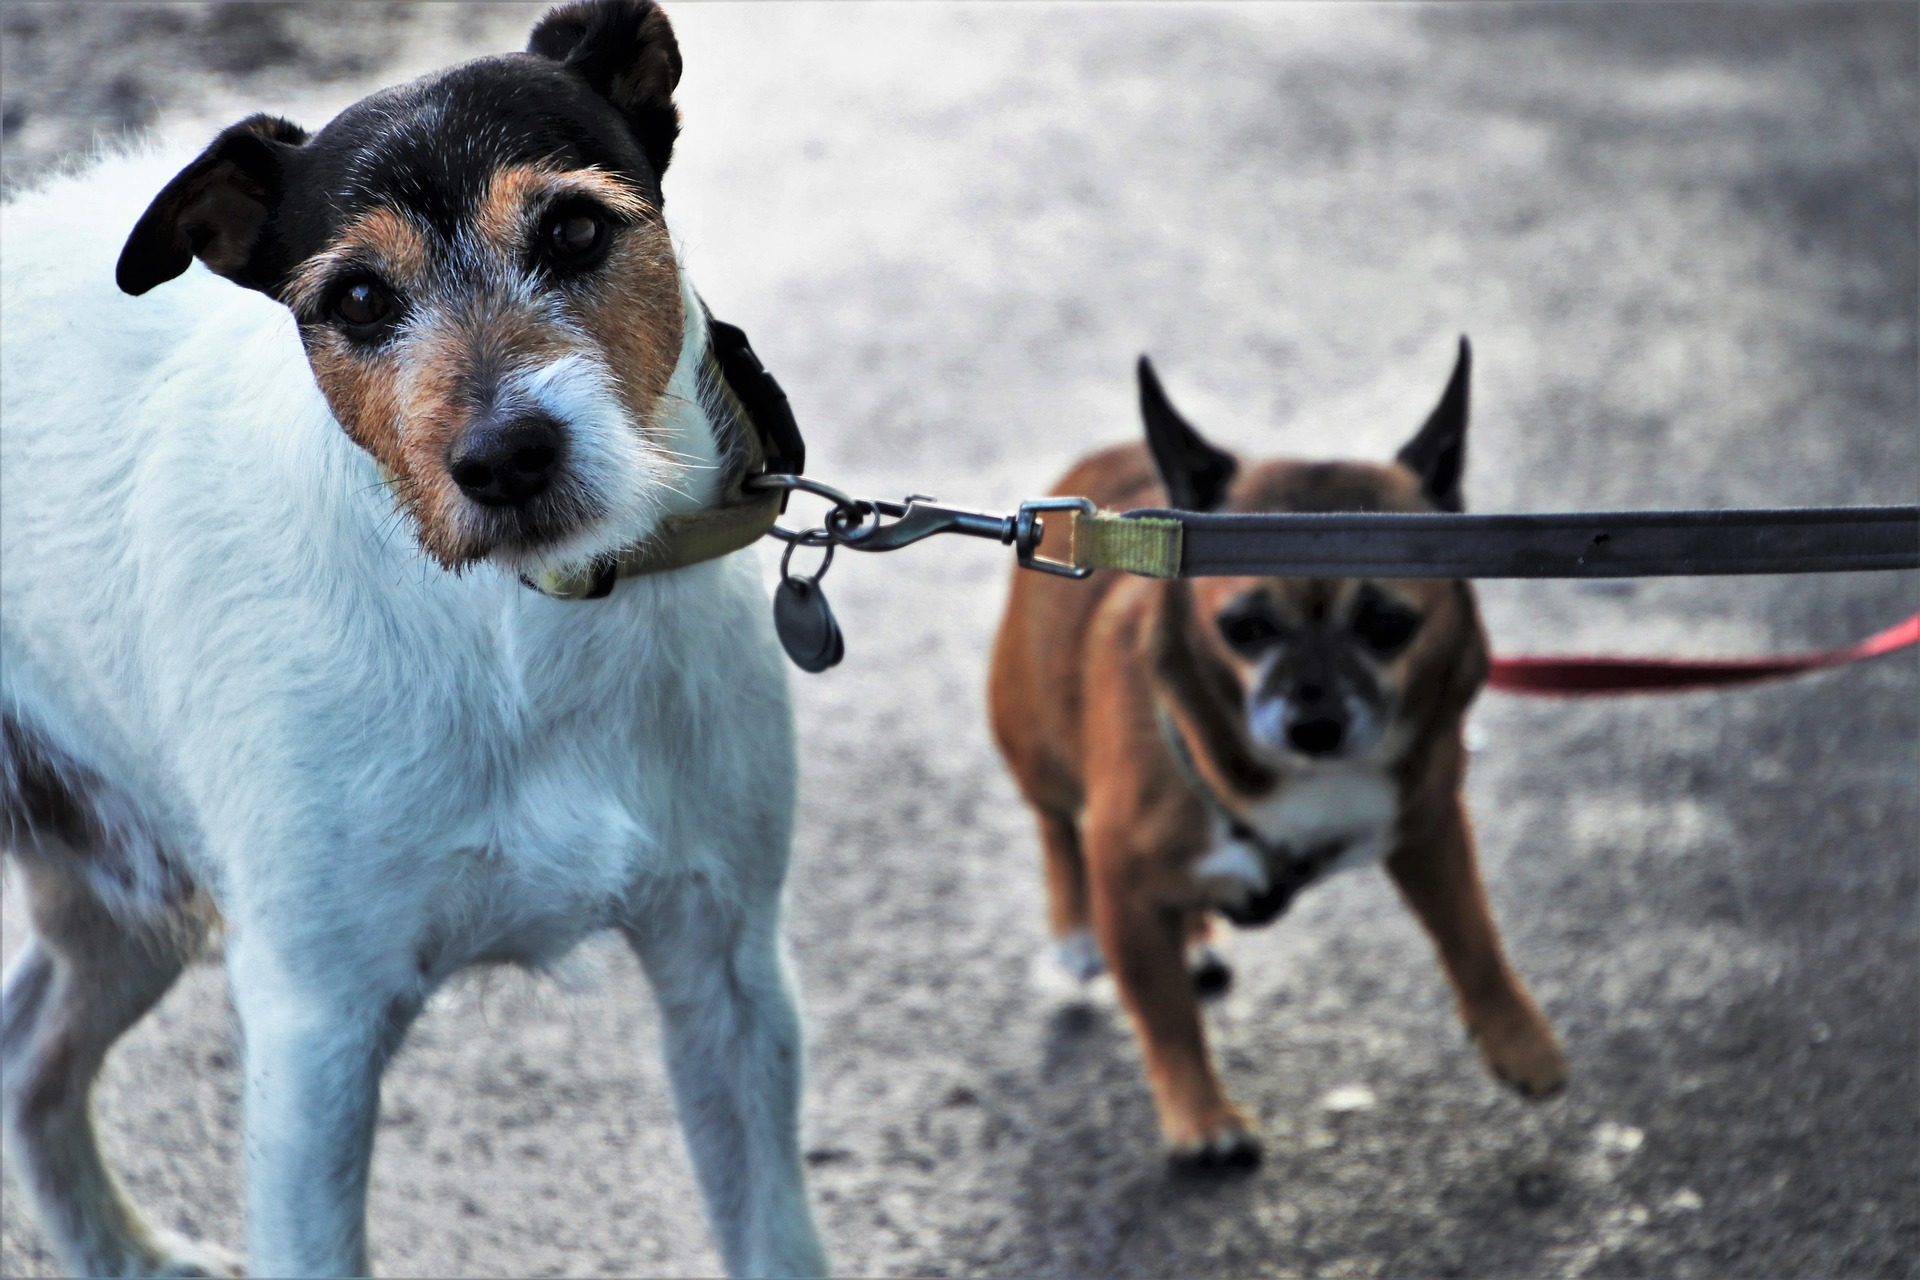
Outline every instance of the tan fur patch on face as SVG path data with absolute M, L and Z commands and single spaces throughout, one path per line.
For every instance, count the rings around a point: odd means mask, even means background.
M 685 323 L 677 265 L 667 231 L 653 208 L 627 184 L 604 172 L 515 167 L 498 172 L 453 244 L 439 243 L 397 210 L 373 210 L 295 273 L 287 301 L 311 314 L 319 310 L 343 267 L 361 264 L 380 276 L 407 311 L 402 331 L 374 348 L 353 345 L 322 321 L 303 329 L 316 378 L 343 427 L 383 466 L 428 553 L 448 568 L 470 563 L 494 549 L 475 538 L 484 523 L 448 473 L 449 452 L 480 406 L 494 402 L 504 382 L 570 356 L 584 355 L 610 374 L 623 414 L 642 437 L 654 432 L 681 347 Z M 579 200 L 606 210 L 611 241 L 604 261 L 585 272 L 557 279 L 532 266 L 546 211 L 562 200 Z
M 615 246 L 597 281 L 583 296 L 579 316 L 582 325 L 605 356 L 617 379 L 618 391 L 631 419 L 645 428 L 654 426 L 682 345 L 685 316 L 671 244 L 664 228 L 656 223 L 630 229 Z
M 642 428 L 653 425 L 682 344 L 685 320 L 672 242 L 656 210 L 632 188 L 609 174 L 593 169 L 559 172 L 529 167 L 503 170 L 493 180 L 481 202 L 475 225 L 492 245 L 527 245 L 538 232 L 539 214 L 559 200 L 577 196 L 599 204 L 625 221 L 602 267 L 574 281 L 579 303 L 571 312 L 589 334 L 614 373 L 627 413 Z
M 389 208 L 375 208 L 355 221 L 326 249 L 306 261 L 293 273 L 283 300 L 297 311 L 315 311 L 320 307 L 338 269 L 349 263 L 366 265 L 397 291 L 405 293 L 425 283 L 431 266 L 427 235 L 404 214 Z
M 566 171 L 537 166 L 514 166 L 495 173 L 479 203 L 472 224 L 481 241 L 499 247 L 525 247 L 536 215 L 557 199 L 567 196 L 587 197 L 628 222 L 660 224 L 657 210 L 629 185 L 610 174 L 594 168 Z
M 312 331 L 307 338 L 308 361 L 335 415 L 354 442 L 369 452 L 382 467 L 393 473 L 399 467 L 399 398 L 391 352 L 370 355 L 358 350 L 334 332 L 325 329 Z

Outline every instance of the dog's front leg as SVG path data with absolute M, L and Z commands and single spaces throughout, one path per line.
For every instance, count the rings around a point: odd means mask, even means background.
M 1258 1163 L 1259 1144 L 1246 1118 L 1227 1097 L 1210 1058 L 1197 995 L 1185 960 L 1191 912 L 1153 900 L 1143 883 L 1152 859 L 1131 849 L 1121 832 L 1132 823 L 1096 823 L 1089 832 L 1088 853 L 1093 924 L 1122 998 L 1136 1025 L 1164 1139 L 1176 1164 L 1195 1167 L 1245 1167 Z
M 1432 938 L 1455 989 L 1461 1017 L 1491 1071 L 1529 1097 L 1547 1097 L 1565 1084 L 1568 1069 L 1556 1036 L 1522 981 L 1508 965 L 1478 869 L 1470 826 L 1456 795 L 1445 798 L 1431 816 L 1402 819 L 1403 840 L 1385 864 L 1401 892 Z
M 228 969 L 245 1043 L 250 1268 L 253 1275 L 277 1277 L 366 1276 L 365 1195 L 378 1107 L 380 1071 L 418 1007 L 418 996 L 398 983 L 382 982 L 363 965 L 342 965 L 346 954 L 361 961 L 370 950 L 339 939 L 307 949 L 279 944 L 250 921 L 238 925 L 228 943 Z
M 667 1062 L 682 1125 L 725 1265 L 733 1276 L 824 1276 L 827 1267 L 807 1203 L 798 1138 L 802 1059 L 799 1021 L 780 948 L 778 882 L 744 885 L 744 898 L 694 882 L 672 889 L 626 932 L 650 979 L 663 1017 Z

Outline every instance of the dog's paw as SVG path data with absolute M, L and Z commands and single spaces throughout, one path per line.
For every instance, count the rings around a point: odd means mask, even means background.
M 1561 1092 L 1567 1083 L 1568 1069 L 1564 1054 L 1551 1029 L 1543 1021 L 1525 1020 L 1506 1027 L 1495 1026 L 1470 1029 L 1469 1033 L 1493 1075 L 1514 1088 L 1525 1098 L 1543 1100 Z
M 1168 1153 L 1170 1163 L 1177 1172 L 1195 1174 L 1251 1171 L 1261 1163 L 1261 1148 L 1259 1139 L 1244 1119 L 1230 1113 L 1193 1139 L 1172 1144 Z
M 1189 970 L 1195 991 L 1203 999 L 1216 998 L 1225 994 L 1231 986 L 1234 976 L 1232 967 L 1221 954 L 1210 945 L 1202 943 L 1189 952 Z
M 171 1280 L 223 1278 L 235 1280 L 246 1275 L 244 1259 L 220 1246 L 188 1238 L 169 1231 L 155 1231 L 155 1254 L 149 1270 L 144 1270 L 141 1274 Z
M 1077 982 L 1086 984 L 1106 971 L 1105 959 L 1091 930 L 1083 928 L 1055 939 L 1052 945 L 1053 959 L 1060 969 Z

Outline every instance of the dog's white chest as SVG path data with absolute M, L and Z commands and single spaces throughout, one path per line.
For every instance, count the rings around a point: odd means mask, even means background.
M 1246 811 L 1243 818 L 1257 840 L 1237 835 L 1225 819 L 1214 817 L 1209 851 L 1193 866 L 1193 874 L 1217 899 L 1236 900 L 1263 893 L 1285 869 L 1274 864 L 1281 857 L 1302 863 L 1337 845 L 1339 850 L 1321 874 L 1377 863 L 1387 855 L 1399 807 L 1398 789 L 1389 775 L 1375 768 L 1356 766 L 1321 769 L 1286 781 L 1277 794 Z

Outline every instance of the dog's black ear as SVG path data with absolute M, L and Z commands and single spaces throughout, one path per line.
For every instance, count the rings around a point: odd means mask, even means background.
M 593 90 L 609 101 L 627 120 L 657 176 L 665 172 L 679 131 L 679 116 L 671 98 L 682 72 L 682 59 L 667 16 L 650 0 L 581 0 L 549 10 L 529 36 L 528 52 L 550 59 L 582 77 Z
M 1173 508 L 1205 512 L 1221 505 L 1238 467 L 1233 457 L 1209 444 L 1171 405 L 1146 355 L 1141 355 L 1137 368 L 1142 412 L 1149 448 Z
M 285 188 L 285 164 L 288 154 L 306 143 L 307 132 L 285 120 L 259 113 L 227 128 L 156 196 L 131 232 L 116 265 L 116 282 L 124 292 L 137 296 L 183 273 L 197 256 L 214 272 L 249 288 L 271 293 L 278 276 L 262 252 L 264 233 Z
M 1443 396 L 1420 431 L 1399 451 L 1396 460 L 1420 477 L 1424 494 L 1440 511 L 1455 512 L 1463 511 L 1462 479 L 1464 474 L 1466 435 L 1469 417 L 1469 388 L 1471 368 L 1471 348 L 1466 336 L 1461 335 L 1455 368 Z

